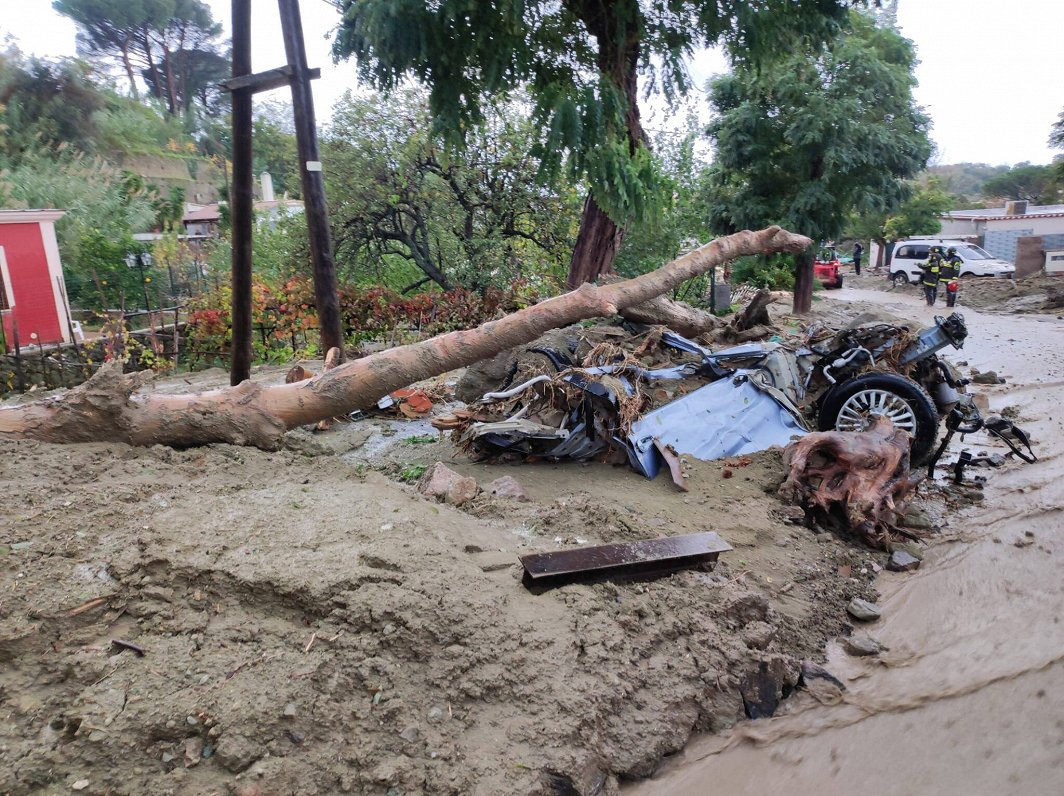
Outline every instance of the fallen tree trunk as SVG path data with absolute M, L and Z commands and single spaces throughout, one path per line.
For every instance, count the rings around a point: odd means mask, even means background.
M 710 313 L 691 306 L 683 302 L 673 300 L 664 295 L 658 295 L 642 303 L 628 307 L 619 308 L 619 314 L 628 320 L 644 324 L 665 326 L 685 337 L 694 338 L 711 333 L 724 323 Z M 607 275 L 599 278 L 599 286 L 614 284 L 624 281 L 619 277 Z
M 718 265 L 744 255 L 800 251 L 810 244 L 807 238 L 772 227 L 757 232 L 745 231 L 715 240 L 647 275 L 604 286 L 582 285 L 577 289 L 473 329 L 454 332 L 345 363 L 306 381 L 267 387 L 247 381 L 235 387 L 188 395 L 136 393 L 143 381 L 135 375 L 124 377 L 116 366 L 102 368 L 91 380 L 63 395 L 30 404 L 0 408 L 0 437 L 36 439 L 51 442 L 119 441 L 135 445 L 161 444 L 182 447 L 221 442 L 275 449 L 286 430 L 373 406 L 381 397 L 401 387 L 477 361 L 535 339 L 548 330 L 590 318 L 612 315 L 623 309 L 641 304 Z

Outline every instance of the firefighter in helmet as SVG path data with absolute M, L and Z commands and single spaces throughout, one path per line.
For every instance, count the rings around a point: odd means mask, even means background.
M 921 282 L 928 307 L 934 306 L 937 296 L 938 285 L 940 280 L 942 263 L 942 252 L 940 246 L 931 246 L 928 261 L 922 266 L 923 272 Z
M 946 307 L 955 307 L 959 286 L 958 277 L 963 260 L 958 255 L 955 247 L 950 246 L 947 250 L 941 265 L 940 278 L 945 282 L 946 290 Z

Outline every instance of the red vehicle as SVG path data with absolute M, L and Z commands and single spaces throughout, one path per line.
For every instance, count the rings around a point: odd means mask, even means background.
M 840 272 L 841 264 L 834 246 L 821 247 L 820 253 L 814 261 L 814 278 L 820 282 L 825 289 L 837 289 L 843 286 L 843 276 Z

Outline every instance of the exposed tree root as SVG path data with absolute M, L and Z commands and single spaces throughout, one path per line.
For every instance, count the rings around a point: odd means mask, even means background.
M 101 369 L 91 380 L 63 395 L 30 404 L 0 408 L 0 437 L 31 438 L 52 442 L 121 441 L 136 445 L 162 444 L 182 447 L 221 442 L 275 449 L 286 430 L 373 406 L 382 396 L 414 382 L 458 368 L 535 339 L 548 330 L 591 318 L 605 316 L 647 302 L 717 265 L 745 255 L 800 251 L 810 244 L 807 238 L 772 227 L 757 232 L 745 231 L 718 239 L 651 273 L 633 279 L 598 287 L 586 283 L 573 291 L 473 329 L 454 332 L 351 361 L 306 380 L 266 388 L 246 382 L 236 387 L 190 395 L 136 393 L 141 380 L 121 375 L 117 366 Z
M 879 416 L 868 432 L 820 432 L 811 434 L 788 445 L 784 453 L 784 462 L 789 474 L 780 491 L 781 496 L 805 507 L 808 515 L 817 516 L 863 537 L 870 545 L 888 549 L 892 533 L 902 533 L 897 526 L 921 477 L 919 473 L 909 473 L 909 434 L 895 427 L 888 418 Z

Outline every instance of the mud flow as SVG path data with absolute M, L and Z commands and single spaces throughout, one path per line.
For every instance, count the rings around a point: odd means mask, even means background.
M 996 368 L 1007 384 L 986 389 L 992 409 L 1016 407 L 1023 422 L 1042 443 L 1037 466 L 1010 465 L 990 476 L 983 500 L 953 517 L 915 575 L 884 572 L 876 581 L 884 616 L 870 630 L 889 650 L 870 663 L 846 655 L 832 644 L 826 666 L 845 683 L 845 690 L 794 699 L 774 718 L 742 724 L 723 736 L 699 738 L 652 779 L 624 789 L 634 795 L 808 793 L 849 794 L 871 790 L 879 794 L 948 793 L 1064 793 L 1064 580 L 1064 461 L 1060 456 L 1064 412 L 1064 324 L 1052 317 L 989 316 L 962 306 L 971 328 L 978 330 L 955 357 L 980 370 Z M 922 316 L 933 312 L 905 295 L 880 295 L 843 289 L 839 300 L 875 300 L 893 312 Z M 977 441 L 955 441 L 955 449 Z
M 931 486 L 909 520 L 942 527 L 917 574 L 882 574 L 887 555 L 844 537 L 806 529 L 776 494 L 783 476 L 779 450 L 721 462 L 685 461 L 689 493 L 606 464 L 493 464 L 472 462 L 422 422 L 370 418 L 321 433 L 292 432 L 285 450 L 273 453 L 222 445 L 186 450 L 0 441 L 0 793 L 177 794 L 526 794 L 709 793 L 1060 793 L 1064 784 L 1062 683 L 1060 457 L 1064 332 L 1052 317 L 989 317 L 966 311 L 972 333 L 964 350 L 950 356 L 1007 378 L 985 390 L 993 408 L 1013 407 L 1038 440 L 1039 465 L 996 469 L 983 492 Z M 713 570 L 697 567 L 654 580 L 572 584 L 533 596 L 520 584 L 520 554 L 713 530 L 734 547 Z M 831 323 L 871 311 L 930 321 L 906 294 L 845 290 L 816 311 Z M 844 608 L 854 597 L 875 600 L 884 616 L 868 630 L 889 648 L 870 664 L 845 656 L 831 642 L 853 630 Z M 425 468 L 439 461 L 479 484 L 480 493 L 459 508 L 427 499 L 413 488 Z M 492 494 L 491 483 L 504 474 L 516 478 L 528 500 Z M 225 374 L 198 374 L 186 390 L 225 383 Z M 842 692 L 814 666 L 820 664 L 847 686 Z

